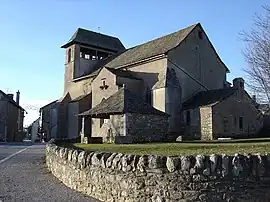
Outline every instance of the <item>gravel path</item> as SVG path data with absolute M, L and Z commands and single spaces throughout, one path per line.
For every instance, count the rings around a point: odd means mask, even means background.
M 0 164 L 0 201 L 7 202 L 12 201 L 28 201 L 26 202 L 37 201 L 47 202 L 52 201 L 77 201 L 82 202 L 86 201 L 91 202 L 97 202 L 98 200 L 85 196 L 73 190 L 68 188 L 63 184 L 58 181 L 52 174 L 48 172 L 44 163 L 44 145 L 36 145 L 29 147 L 24 151 L 16 155 L 10 159 Z

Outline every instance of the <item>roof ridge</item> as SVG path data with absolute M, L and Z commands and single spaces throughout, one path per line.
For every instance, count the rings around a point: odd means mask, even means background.
M 24 110 L 25 111 L 17 102 L 9 97 L 8 94 L 1 90 L 0 89 L 0 93 L 2 93 L 7 100 L 11 103 L 19 108 Z
M 120 39 L 118 37 L 106 34 L 94 31 L 84 28 L 79 27 L 79 29 L 78 27 L 76 32 L 78 32 L 80 30 L 90 32 L 97 34 L 103 35 L 104 36 L 108 36 L 116 39 Z
M 178 30 L 164 35 L 153 39 L 142 43 L 143 44 L 139 44 L 135 46 L 131 47 L 125 50 L 127 50 L 132 49 L 146 44 L 149 43 L 150 43 L 156 40 L 167 37 L 171 35 L 173 35 L 179 32 L 186 30 L 190 28 L 191 28 L 193 29 L 189 31 L 191 32 L 197 25 L 200 25 L 200 23 L 196 23 L 196 24 L 191 25 L 182 29 L 180 29 Z
M 135 46 L 127 49 L 121 54 L 106 65 L 113 68 L 114 68 L 126 66 L 130 65 L 148 58 L 150 58 L 156 56 L 169 53 L 167 52 L 179 46 L 190 34 L 197 26 L 201 26 L 200 23 L 195 23 L 197 24 L 194 24 L 184 28 L 160 37 L 145 42 Z

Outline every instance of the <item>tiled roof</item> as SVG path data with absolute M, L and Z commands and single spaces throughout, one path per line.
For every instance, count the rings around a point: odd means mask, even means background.
M 102 48 L 110 50 L 117 52 L 125 50 L 125 48 L 119 39 L 115 37 L 106 35 L 99 33 L 80 28 L 78 28 L 78 29 L 73 35 L 69 41 L 64 45 L 60 48 L 66 48 L 71 45 L 75 43 L 83 45 L 93 46 Z
M 167 114 L 163 112 L 158 110 L 149 104 L 147 103 L 142 99 L 131 92 L 127 89 L 125 88 L 121 88 L 121 89 L 107 99 L 103 101 L 97 105 L 93 108 L 79 115 L 83 116 L 87 116 L 96 117 L 104 115 L 121 114 L 129 113 L 144 114 L 152 114 L 157 115 L 168 116 Z
M 114 68 L 134 63 L 139 61 L 145 59 L 166 53 L 170 50 L 178 46 L 188 35 L 198 24 L 195 24 L 180 30 L 171 34 L 155 39 L 143 44 L 128 49 L 106 65 L 108 67 Z
M 235 93 L 236 89 L 235 89 L 231 87 L 229 88 L 219 89 L 204 91 L 202 91 L 198 93 L 190 99 L 183 103 L 182 109 L 184 110 L 197 108 L 203 106 L 205 106 L 219 102 L 229 97 L 230 96 Z

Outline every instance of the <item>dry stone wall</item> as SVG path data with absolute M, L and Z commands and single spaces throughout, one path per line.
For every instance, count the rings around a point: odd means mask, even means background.
M 161 156 L 157 155 L 141 156 L 128 154 L 101 152 L 87 152 L 80 150 L 61 147 L 51 142 L 46 147 L 46 163 L 50 171 L 61 181 L 67 186 L 78 191 L 103 201 L 128 202 L 141 202 L 208 201 L 263 201 L 269 201 L 270 195 L 270 155 L 240 155 L 230 156 L 226 155 L 196 156 Z

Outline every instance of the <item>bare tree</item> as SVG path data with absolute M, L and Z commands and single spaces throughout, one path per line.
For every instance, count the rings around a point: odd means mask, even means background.
M 242 39 L 245 44 L 245 48 L 243 52 L 245 59 L 248 65 L 244 70 L 248 77 L 248 87 L 252 90 L 256 92 L 259 97 L 261 102 L 270 102 L 270 7 L 263 6 L 263 11 L 260 15 L 256 14 L 254 18 L 253 25 L 252 29 L 248 31 L 243 31 L 241 34 Z

